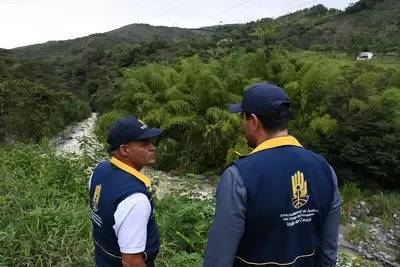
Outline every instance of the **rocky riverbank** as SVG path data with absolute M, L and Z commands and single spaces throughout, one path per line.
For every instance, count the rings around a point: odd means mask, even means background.
M 382 195 L 376 194 L 368 201 L 361 201 L 354 207 L 350 213 L 344 214 L 341 227 L 340 242 L 342 246 L 369 259 L 381 262 L 383 266 L 391 266 L 400 267 L 399 260 L 400 262 L 400 199 L 398 195 Z

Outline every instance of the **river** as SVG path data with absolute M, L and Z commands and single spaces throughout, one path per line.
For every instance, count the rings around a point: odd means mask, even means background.
M 90 117 L 79 123 L 67 127 L 67 130 L 70 134 L 66 136 L 60 137 L 55 138 L 52 142 L 55 146 L 57 151 L 60 152 L 64 151 L 67 152 L 72 152 L 78 155 L 82 155 L 82 151 L 80 147 L 79 139 L 85 137 L 90 137 L 90 138 L 94 137 L 94 133 L 93 133 L 98 116 L 98 113 L 92 113 Z
M 159 198 L 162 198 L 166 192 L 173 192 L 182 195 L 190 195 L 190 197 L 204 199 L 208 199 L 213 197 L 215 188 L 212 186 L 204 182 L 204 177 L 200 175 L 191 178 L 172 176 L 168 174 L 154 169 L 150 167 L 144 167 L 142 173 L 149 177 L 155 185 L 156 193 Z M 56 149 L 58 153 L 67 152 L 72 152 L 78 155 L 82 155 L 82 149 L 81 151 L 79 140 L 84 137 L 92 138 L 92 140 L 96 140 L 94 133 L 94 129 L 98 118 L 98 113 L 92 113 L 90 117 L 81 122 L 71 125 L 67 127 L 68 135 L 55 138 L 51 143 Z

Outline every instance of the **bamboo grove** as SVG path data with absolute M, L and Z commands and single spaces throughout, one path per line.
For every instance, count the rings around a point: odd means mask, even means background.
M 158 140 L 158 168 L 169 171 L 218 174 L 236 158 L 234 151 L 245 153 L 249 152 L 241 130 L 241 116 L 227 112 L 228 104 L 239 102 L 245 90 L 252 84 L 258 82 L 271 82 L 283 87 L 292 101 L 292 119 L 289 126 L 290 133 L 299 139 L 304 146 L 323 154 L 335 168 L 341 183 L 356 182 L 362 185 L 391 187 L 400 185 L 400 130 L 400 74 L 398 70 L 382 67 L 364 62 L 360 63 L 321 59 L 301 63 L 291 57 L 287 51 L 281 48 L 259 49 L 252 54 L 241 51 L 234 52 L 220 60 L 212 59 L 206 62 L 196 55 L 189 58 L 183 58 L 168 66 L 153 63 L 141 67 L 121 69 L 123 78 L 116 84 L 118 93 L 113 96 L 113 106 L 111 111 L 105 113 L 100 117 L 96 130 L 99 139 L 104 142 L 107 130 L 117 118 L 131 115 L 138 116 L 151 126 L 162 127 L 167 130 L 164 136 Z

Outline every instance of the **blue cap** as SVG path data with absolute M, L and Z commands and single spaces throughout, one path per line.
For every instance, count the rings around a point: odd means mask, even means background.
M 233 113 L 244 112 L 251 113 L 257 115 L 273 116 L 276 118 L 280 118 L 287 117 L 289 112 L 288 111 L 280 112 L 281 106 L 283 104 L 290 105 L 290 101 L 283 89 L 271 83 L 258 83 L 251 86 L 245 93 L 241 104 L 232 104 L 229 108 L 229 112 Z
M 126 118 L 123 118 L 117 121 L 109 130 L 107 138 L 107 142 L 110 146 L 109 152 L 117 148 L 121 145 L 126 144 L 133 141 L 152 138 L 157 136 L 163 133 L 165 131 L 162 129 L 154 128 L 150 128 L 138 119 L 134 117 L 130 117 Z

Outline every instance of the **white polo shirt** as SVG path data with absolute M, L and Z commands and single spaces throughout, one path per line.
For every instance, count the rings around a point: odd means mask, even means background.
M 131 254 L 143 252 L 145 249 L 147 237 L 147 226 L 151 211 L 151 207 L 150 202 L 145 194 L 141 193 L 133 193 L 122 201 L 119 204 L 114 214 L 115 223 L 113 227 L 116 235 L 118 239 L 118 243 L 120 247 L 120 251 L 123 253 Z M 90 190 L 92 176 L 91 176 L 88 183 L 89 189 Z

